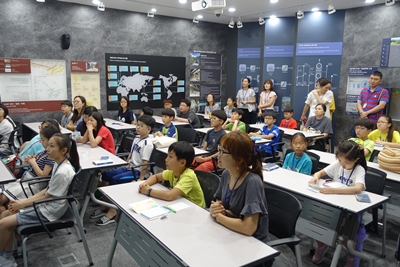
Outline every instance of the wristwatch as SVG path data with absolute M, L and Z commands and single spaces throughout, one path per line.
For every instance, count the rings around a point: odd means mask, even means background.
M 152 189 L 153 188 L 149 188 L 147 192 L 147 196 L 150 196 Z

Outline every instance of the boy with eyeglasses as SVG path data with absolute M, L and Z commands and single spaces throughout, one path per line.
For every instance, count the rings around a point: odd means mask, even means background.
M 357 137 L 348 139 L 357 142 L 362 139 L 364 150 L 364 154 L 367 162 L 370 158 L 374 149 L 374 143 L 373 141 L 368 139 L 368 134 L 373 130 L 374 126 L 374 124 L 368 119 L 362 118 L 364 119 L 360 119 L 356 122 L 355 131 Z

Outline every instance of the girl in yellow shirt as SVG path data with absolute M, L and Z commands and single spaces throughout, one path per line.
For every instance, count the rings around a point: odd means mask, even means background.
M 391 117 L 387 115 L 382 115 L 378 120 L 377 125 L 377 129 L 373 131 L 368 135 L 368 139 L 369 139 L 375 142 L 375 144 L 386 145 L 396 148 L 400 148 L 400 135 L 398 131 L 397 124 L 393 123 Z

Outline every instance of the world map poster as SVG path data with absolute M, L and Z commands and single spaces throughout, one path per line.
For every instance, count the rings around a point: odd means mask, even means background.
M 163 99 L 171 99 L 173 102 L 173 106 L 179 105 L 180 100 L 185 98 L 185 57 L 173 57 L 153 56 L 137 55 L 115 54 L 106 53 L 106 72 L 107 110 L 118 110 L 120 97 L 125 96 L 129 99 L 130 109 L 140 109 L 146 106 L 153 108 L 163 108 Z

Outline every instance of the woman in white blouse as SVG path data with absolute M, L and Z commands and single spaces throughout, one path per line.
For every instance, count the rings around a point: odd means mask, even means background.
M 246 124 L 250 124 L 255 123 L 256 119 L 255 113 L 256 109 L 255 105 L 256 101 L 256 98 L 254 90 L 250 88 L 251 86 L 250 84 L 251 82 L 249 78 L 246 77 L 242 79 L 242 89 L 239 90 L 236 97 L 237 98 L 237 102 L 238 108 L 242 109 L 244 113 L 243 118 L 242 116 L 242 121 L 246 123 Z

